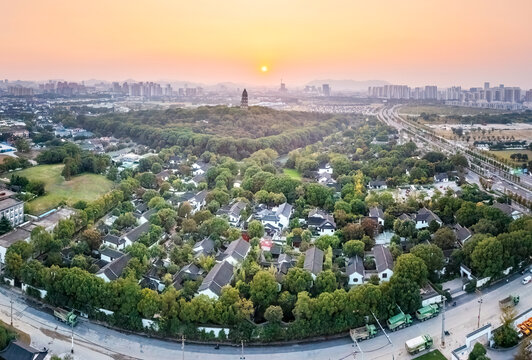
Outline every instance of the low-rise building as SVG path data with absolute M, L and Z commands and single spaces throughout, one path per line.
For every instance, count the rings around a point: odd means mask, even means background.
M 387 189 L 387 186 L 386 181 L 380 180 L 373 180 L 368 183 L 368 188 L 371 189 L 380 190 Z
M 320 236 L 323 235 L 333 235 L 336 230 L 336 224 L 333 216 L 322 210 L 316 208 L 316 209 L 310 211 L 308 215 L 307 223 L 309 228 L 314 229 L 318 232 Z
M 318 274 L 322 271 L 323 267 L 324 252 L 320 249 L 316 247 L 310 247 L 305 253 L 305 257 L 304 264 L 303 268 L 311 273 L 312 278 L 315 280 Z
M 348 277 L 348 284 L 351 286 L 356 285 L 360 285 L 364 283 L 365 273 L 363 258 L 357 255 L 347 260 L 346 270 L 346 274 Z
M 383 210 L 379 207 L 373 207 L 369 209 L 369 217 L 375 220 L 380 226 L 384 226 L 384 214 Z
M 127 254 L 120 257 L 109 263 L 103 267 L 97 272 L 96 271 L 96 276 L 102 278 L 105 282 L 109 282 L 117 279 L 121 276 L 131 257 L 129 254 Z
M 249 243 L 241 238 L 231 242 L 223 254 L 223 260 L 229 263 L 233 266 L 240 264 L 245 258 L 249 252 L 251 247 Z
M 376 269 L 380 280 L 383 281 L 389 281 L 389 280 L 393 274 L 393 270 L 394 264 L 393 257 L 389 249 L 382 245 L 375 245 L 373 249 L 373 255 L 375 259 Z
M 234 273 L 234 268 L 232 264 L 226 261 L 221 262 L 216 264 L 207 275 L 200 286 L 198 290 L 198 295 L 205 295 L 213 299 L 217 299 L 221 295 L 221 291 L 223 287 L 230 284 L 232 280 Z

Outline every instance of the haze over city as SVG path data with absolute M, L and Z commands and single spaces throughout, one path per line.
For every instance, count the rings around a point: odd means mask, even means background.
M 441 86 L 479 86 L 485 81 L 532 88 L 532 47 L 527 46 L 532 1 L 516 0 L 507 2 L 454 0 L 445 2 L 395 1 L 364 2 L 358 1 L 246 1 L 242 0 L 189 2 L 173 1 L 113 1 L 67 2 L 56 0 L 6 2 L 0 6 L 2 56 L 0 60 L 1 77 L 16 80 L 34 80 L 63 79 L 73 81 L 96 79 L 115 81 L 134 79 L 139 81 L 181 80 L 209 83 L 228 81 L 270 86 L 278 84 L 281 78 L 293 87 L 315 79 L 385 80 L 392 83 L 416 86 L 429 83 Z

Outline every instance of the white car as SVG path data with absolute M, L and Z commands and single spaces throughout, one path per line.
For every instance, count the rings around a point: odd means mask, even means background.
M 525 285 L 529 283 L 532 279 L 532 276 L 529 275 L 522 279 L 522 284 Z

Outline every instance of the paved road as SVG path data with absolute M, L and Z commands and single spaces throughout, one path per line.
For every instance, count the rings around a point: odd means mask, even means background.
M 476 295 L 469 294 L 458 298 L 456 307 L 449 307 L 445 313 L 447 330 L 452 334 L 446 338 L 446 347 L 440 348 L 441 316 L 390 334 L 392 346 L 383 335 L 359 343 L 365 354 L 364 359 L 410 359 L 404 348 L 405 341 L 421 334 L 430 334 L 435 339 L 435 343 L 447 357 L 453 349 L 463 344 L 465 335 L 477 328 L 478 304 Z M 75 358 L 80 359 L 108 360 L 147 359 L 170 360 L 180 359 L 182 355 L 180 343 L 167 342 L 139 336 L 125 334 L 88 322 L 83 321 L 75 329 Z M 9 323 L 10 313 L 10 300 L 13 295 L 14 302 L 14 326 L 31 335 L 33 346 L 37 348 L 47 347 L 57 354 L 68 354 L 71 348 L 70 329 L 56 320 L 49 314 L 27 305 L 24 298 L 2 287 L 0 291 L 0 318 Z M 304 359 L 314 359 L 318 360 L 352 358 L 353 344 L 347 338 L 338 340 L 290 346 L 245 348 L 245 358 L 249 360 Z M 532 307 L 532 284 L 523 286 L 520 282 L 522 276 L 514 276 L 509 283 L 503 283 L 488 290 L 482 295 L 483 301 L 480 321 L 481 325 L 490 322 L 494 325 L 500 324 L 499 317 L 498 300 L 510 293 L 521 295 L 521 302 L 517 307 L 518 313 Z M 235 347 L 226 347 L 216 350 L 211 346 L 190 345 L 186 344 L 184 358 L 192 360 L 229 359 L 240 359 L 240 349 Z M 499 358 L 509 357 L 507 352 Z M 358 354 L 357 359 L 363 358 Z
M 441 151 L 449 155 L 454 154 L 458 150 L 472 163 L 480 160 L 465 153 L 466 148 L 459 143 L 451 140 L 441 138 L 443 141 L 432 141 L 428 140 L 427 135 L 424 135 L 423 130 L 416 125 L 405 121 L 397 112 L 401 105 L 395 105 L 391 107 L 387 106 L 379 108 L 375 115 L 382 121 L 391 126 L 396 128 L 399 132 L 403 131 L 420 148 L 431 149 Z M 519 184 L 506 179 L 500 171 L 492 165 L 486 162 L 482 162 L 482 167 L 484 171 L 488 170 L 494 181 L 493 189 L 504 193 L 510 191 L 528 200 L 532 200 L 532 191 L 528 190 L 525 186 L 531 187 L 532 177 L 528 175 L 520 175 L 521 183 Z M 529 211 L 521 206 L 516 206 L 522 211 L 528 213 Z

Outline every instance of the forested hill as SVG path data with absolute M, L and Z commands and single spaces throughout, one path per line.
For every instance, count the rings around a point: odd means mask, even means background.
M 196 109 L 177 109 L 140 111 L 123 114 L 109 114 L 96 117 L 80 116 L 76 120 L 78 125 L 101 135 L 113 135 L 117 137 L 129 137 L 138 142 L 156 148 L 170 147 L 176 145 L 190 150 L 196 154 L 201 154 L 206 150 L 238 159 L 247 157 L 258 149 L 271 148 L 282 154 L 299 147 L 314 143 L 338 129 L 361 120 L 357 115 L 336 115 L 315 113 L 278 111 L 262 107 L 250 107 L 248 110 L 223 106 L 214 107 L 200 107 Z

